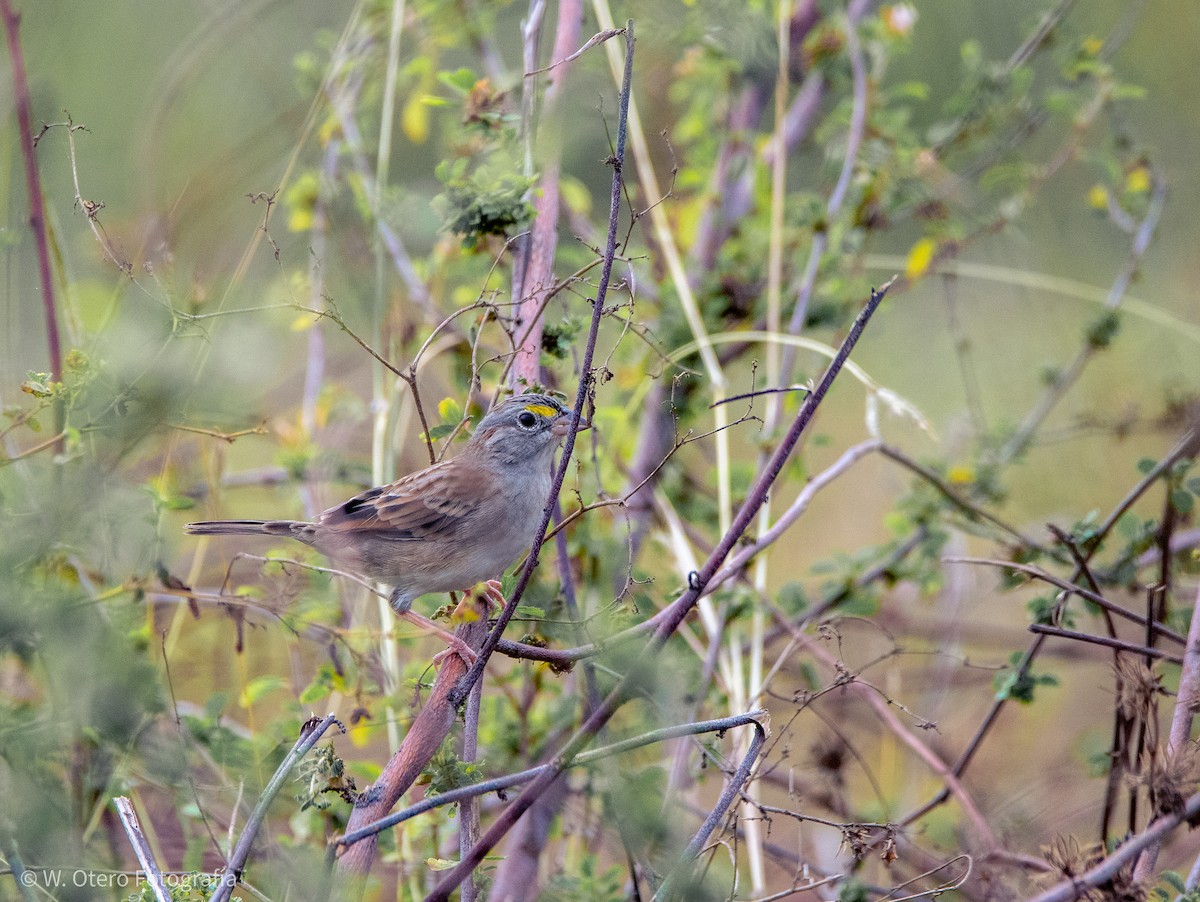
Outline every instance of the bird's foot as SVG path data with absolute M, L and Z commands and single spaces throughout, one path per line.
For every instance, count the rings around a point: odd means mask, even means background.
M 470 668 L 478 659 L 478 655 L 465 641 L 453 635 L 448 648 L 435 654 L 432 659 L 435 666 L 439 666 L 449 658 L 457 657 L 462 660 L 466 668 Z
M 412 611 L 406 611 L 398 615 L 413 623 L 424 631 L 438 635 L 448 643 L 449 648 L 434 655 L 433 662 L 438 666 L 449 657 L 454 656 L 460 657 L 468 668 L 473 665 L 478 657 L 477 653 L 463 640 L 456 635 L 442 628 L 432 621 Z

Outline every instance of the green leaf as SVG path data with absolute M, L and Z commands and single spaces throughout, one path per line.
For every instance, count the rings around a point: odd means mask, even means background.
M 462 417 L 462 408 L 456 398 L 448 396 L 442 399 L 438 404 L 437 408 L 439 417 L 444 421 L 457 423 Z
M 1194 496 L 1188 491 L 1181 489 L 1176 489 L 1170 493 L 1171 504 L 1175 511 L 1182 515 L 1186 515 L 1192 511 L 1194 506 Z
M 284 688 L 286 684 L 282 678 L 272 675 L 265 675 L 251 680 L 240 695 L 239 701 L 242 706 L 247 708 L 253 705 L 273 691 Z
M 331 692 L 330 686 L 323 681 L 317 680 L 308 685 L 301 693 L 299 697 L 299 701 L 301 705 L 310 705 L 329 696 Z
M 1094 349 L 1103 349 L 1109 347 L 1120 330 L 1120 315 L 1115 311 L 1108 311 L 1088 325 L 1086 333 L 1088 345 Z
M 809 604 L 805 590 L 801 583 L 793 581 L 785 584 L 780 588 L 778 595 L 778 603 L 783 610 L 790 614 L 796 614 L 804 610 Z
M 1022 652 L 1015 652 L 1009 657 L 1014 670 L 998 673 L 993 681 L 996 689 L 995 697 L 997 701 L 1011 700 L 1023 704 L 1031 704 L 1034 700 L 1036 688 L 1041 685 L 1050 686 L 1058 685 L 1057 677 L 1047 674 L 1035 674 L 1030 671 L 1022 673 L 1017 669 L 1022 657 Z
M 479 80 L 479 75 L 469 68 L 462 67 L 453 71 L 441 71 L 437 73 L 437 80 L 457 93 L 468 94 Z

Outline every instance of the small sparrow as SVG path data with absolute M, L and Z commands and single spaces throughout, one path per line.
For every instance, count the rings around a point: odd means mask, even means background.
M 265 535 L 291 537 L 322 552 L 343 568 L 391 586 L 390 604 L 398 614 L 450 638 L 461 655 L 463 643 L 410 610 L 413 601 L 422 594 L 468 589 L 481 582 L 497 578 L 531 543 L 551 494 L 554 454 L 571 428 L 572 412 L 556 399 L 546 395 L 529 393 L 502 401 L 483 418 L 459 456 L 434 464 L 386 486 L 373 488 L 321 513 L 314 521 L 274 520 L 220 520 L 189 523 L 185 532 L 196 535 Z M 500 595 L 493 585 L 491 595 Z

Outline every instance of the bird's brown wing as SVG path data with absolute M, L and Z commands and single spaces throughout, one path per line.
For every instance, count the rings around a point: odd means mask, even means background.
M 318 522 L 323 529 L 340 532 L 370 532 L 381 538 L 398 541 L 418 541 L 449 538 L 455 535 L 465 519 L 475 512 L 483 501 L 486 488 L 479 472 L 447 461 L 412 474 L 388 486 L 373 488 L 321 514 Z

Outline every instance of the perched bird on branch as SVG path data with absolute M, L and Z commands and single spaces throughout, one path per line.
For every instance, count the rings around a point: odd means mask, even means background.
M 189 523 L 185 531 L 195 535 L 267 535 L 293 538 L 320 551 L 344 569 L 390 585 L 390 603 L 397 614 L 425 628 L 449 637 L 458 652 L 474 657 L 455 637 L 410 610 L 414 599 L 427 593 L 469 589 L 478 583 L 497 578 L 532 543 L 552 487 L 554 454 L 571 428 L 572 411 L 549 395 L 529 393 L 502 401 L 484 417 L 459 455 L 408 475 L 389 485 L 373 488 L 321 513 L 314 521 L 274 520 L 220 520 Z M 504 603 L 495 586 L 491 586 L 492 599 Z

